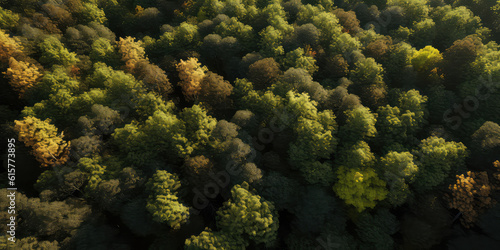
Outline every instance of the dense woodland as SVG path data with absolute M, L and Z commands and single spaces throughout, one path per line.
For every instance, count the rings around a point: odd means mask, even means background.
M 2 159 L 6 162 L 7 138 L 16 138 L 16 244 L 7 241 L 7 170 L 3 169 L 0 178 L 1 249 L 403 249 L 500 249 L 500 139 L 500 35 L 500 1 L 492 0 L 301 0 L 0 0 L 0 111 Z

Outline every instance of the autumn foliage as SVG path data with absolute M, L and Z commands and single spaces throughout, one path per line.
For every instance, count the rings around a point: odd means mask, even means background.
M 118 50 L 121 55 L 122 61 L 124 61 L 125 65 L 124 69 L 128 72 L 134 72 L 136 66 L 140 61 L 145 59 L 145 51 L 142 45 L 142 41 L 137 41 L 132 37 L 127 37 L 125 38 L 120 38 L 118 42 Z
M 27 90 L 31 88 L 34 84 L 38 82 L 38 81 L 42 75 L 39 71 L 38 66 L 28 63 L 29 62 L 17 61 L 15 58 L 11 57 L 9 61 L 9 67 L 4 74 L 9 78 L 9 82 L 12 87 L 15 91 L 19 93 L 19 97 L 22 98 Z
M 207 68 L 203 66 L 199 63 L 197 58 L 192 57 L 187 60 L 181 60 L 176 66 L 179 73 L 179 77 L 181 81 L 178 83 L 181 87 L 184 95 L 186 99 L 193 100 L 198 96 L 201 89 L 201 84 L 204 77 L 207 71 Z
M 452 198 L 449 204 L 450 208 L 458 209 L 462 213 L 461 222 L 466 228 L 473 226 L 480 214 L 484 212 L 486 209 L 491 207 L 496 202 L 490 197 L 494 188 L 489 181 L 487 172 L 474 172 L 468 171 L 466 175 L 457 175 L 456 184 L 450 185 L 449 188 L 452 193 Z
M 58 134 L 57 129 L 54 125 L 50 124 L 50 120 L 48 119 L 44 121 L 34 117 L 25 117 L 22 121 L 15 120 L 15 129 L 19 136 L 19 140 L 25 143 L 25 145 L 33 148 L 32 153 L 41 164 L 42 167 L 45 167 L 64 164 L 68 161 L 69 157 L 70 142 L 63 141 L 63 134 Z

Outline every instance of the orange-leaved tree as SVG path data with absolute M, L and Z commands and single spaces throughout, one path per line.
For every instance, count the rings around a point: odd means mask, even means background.
M 466 175 L 457 175 L 456 184 L 448 186 L 452 193 L 449 203 L 450 208 L 458 209 L 462 213 L 461 222 L 464 227 L 469 228 L 476 222 L 480 214 L 484 212 L 486 209 L 491 207 L 496 202 L 490 197 L 492 192 L 495 188 L 489 181 L 487 172 L 474 172 L 468 171 Z
M 201 83 L 207 72 L 207 68 L 199 63 L 197 58 L 192 57 L 185 61 L 181 59 L 179 63 L 176 66 L 179 73 L 180 82 L 178 83 L 181 87 L 184 95 L 188 100 L 192 100 L 197 98 L 201 89 Z
M 20 98 L 22 98 L 27 90 L 33 86 L 41 77 L 42 73 L 39 72 L 39 68 L 36 65 L 21 61 L 17 61 L 15 58 L 11 57 L 9 61 L 9 68 L 4 73 L 9 80 L 9 82 L 13 89 L 18 93 Z
M 42 167 L 58 165 L 66 163 L 69 158 L 70 142 L 63 141 L 63 134 L 57 134 L 57 129 L 54 125 L 50 124 L 50 118 L 43 121 L 34 117 L 29 116 L 21 120 L 16 120 L 14 129 L 18 134 L 20 142 L 21 140 L 27 146 L 33 149 L 32 153 L 41 164 Z

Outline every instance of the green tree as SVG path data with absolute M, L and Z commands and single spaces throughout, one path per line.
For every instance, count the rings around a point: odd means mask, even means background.
M 42 41 L 39 45 L 39 48 L 41 53 L 40 62 L 47 65 L 52 65 L 57 64 L 65 66 L 69 66 L 74 65 L 79 61 L 76 54 L 72 52 L 68 51 L 60 41 L 54 36 L 50 36 Z
M 190 48 L 195 47 L 197 46 L 201 39 L 201 38 L 198 31 L 198 27 L 195 25 L 185 22 L 184 22 L 174 29 L 173 36 L 173 44 L 172 44 L 174 48 L 182 48 L 186 49 Z M 220 35 L 225 36 L 225 35 L 220 34 Z
M 406 92 L 401 93 L 398 99 L 398 106 L 403 112 L 401 120 L 405 123 L 408 132 L 414 133 L 422 127 L 426 121 L 428 115 L 427 104 L 426 104 L 428 99 L 427 96 L 422 96 L 418 90 L 413 89 Z
M 220 23 L 215 27 L 215 33 L 220 35 L 221 37 L 225 37 L 230 36 L 234 37 L 239 41 L 240 41 L 243 46 L 247 48 L 251 48 L 255 46 L 253 45 L 254 37 L 254 32 L 252 27 L 248 25 L 241 23 L 237 18 L 233 17 Z
M 404 21 L 401 26 L 409 26 L 417 22 L 418 22 L 427 17 L 430 11 L 430 6 L 428 5 L 426 0 L 416 0 L 412 1 L 396 0 L 387 0 L 387 6 L 396 6 L 401 7 L 403 11 Z
M 445 78 L 445 84 L 450 87 L 455 87 L 458 83 L 463 81 L 469 77 L 466 72 L 470 72 L 471 63 L 475 61 L 481 50 L 483 46 L 482 41 L 477 37 L 473 36 L 469 36 L 463 39 L 454 41 L 452 46 L 447 49 L 443 54 L 443 66 L 442 66 Z
M 337 159 L 337 165 L 342 165 L 349 169 L 373 167 L 376 162 L 376 159 L 369 146 L 366 142 L 362 141 L 355 142 L 357 143 L 347 145 L 343 148 L 339 150 Z
M 90 206 L 83 204 L 77 205 L 70 200 L 64 201 L 56 201 L 50 202 L 42 201 L 38 198 L 29 198 L 19 191 L 16 195 L 16 218 L 26 218 L 18 223 L 16 228 L 20 238 L 27 237 L 38 237 L 51 240 L 62 241 L 67 237 L 71 237 L 71 232 L 79 228 L 83 221 L 87 219 L 91 211 Z M 1 189 L 3 214 L 2 217 L 6 218 L 9 204 L 7 195 L 8 193 L 7 189 Z
M 335 38 L 335 37 L 339 36 L 342 32 L 342 28 L 337 18 L 334 14 L 326 12 L 322 12 L 316 15 L 311 16 L 311 20 L 306 21 L 313 23 L 320 31 L 320 43 L 324 48 L 328 48 L 330 44 L 332 44 Z
M 184 249 L 188 250 L 219 249 L 223 250 L 236 249 L 243 249 L 249 244 L 240 238 L 228 236 L 223 231 L 215 232 L 214 233 L 211 229 L 207 228 L 198 235 L 194 235 L 187 239 L 185 243 Z
M 186 132 L 186 137 L 189 142 L 189 146 L 195 150 L 197 149 L 201 149 L 208 144 L 212 132 L 215 128 L 217 124 L 217 120 L 207 114 L 206 110 L 198 105 L 195 105 L 190 108 L 186 108 L 181 112 L 179 116 L 185 124 Z
M 487 121 L 477 130 L 471 135 L 472 139 L 471 148 L 473 159 L 472 157 L 471 161 L 474 165 L 481 166 L 489 165 L 492 162 L 499 159 L 498 153 L 497 153 L 500 148 L 500 125 L 491 121 Z
M 120 58 L 115 48 L 108 39 L 104 38 L 101 37 L 94 41 L 91 46 L 91 50 L 89 55 L 91 60 L 95 62 L 101 61 L 109 65 L 117 65 Z
M 419 169 L 414 183 L 413 184 L 417 191 L 425 191 L 431 189 L 440 184 L 448 177 L 460 170 L 464 166 L 466 158 L 468 154 L 466 147 L 460 142 L 447 142 L 442 138 L 432 136 L 426 139 L 422 140 L 417 150 L 416 149 L 413 153 L 417 162 L 415 162 Z
M 326 185 L 333 181 L 333 172 L 331 166 L 328 162 L 319 162 L 322 160 L 328 160 L 336 148 L 337 142 L 335 135 L 337 128 L 334 114 L 329 110 L 325 110 L 321 112 L 317 112 L 315 101 L 310 101 L 307 94 L 296 95 L 291 90 L 287 95 L 288 101 L 287 108 L 294 113 L 296 121 L 293 121 L 294 131 L 296 135 L 295 141 L 290 144 L 288 154 L 290 158 L 290 162 L 293 167 L 299 169 L 308 182 L 313 183 L 319 183 Z
M 379 209 L 373 214 L 365 213 L 359 217 L 355 223 L 357 227 L 356 231 L 359 237 L 363 243 L 361 247 L 363 249 L 375 249 L 379 250 L 384 249 L 394 249 L 394 239 L 390 236 L 397 232 L 399 227 L 399 223 L 395 216 L 386 209 Z
M 400 108 L 396 107 L 392 107 L 389 105 L 381 106 L 377 111 L 378 116 L 377 119 L 376 128 L 379 133 L 377 140 L 381 142 L 385 145 L 392 145 L 398 142 L 402 142 L 407 140 L 409 133 L 407 130 L 406 124 L 404 123 Z
M 294 32 L 290 39 L 289 43 L 291 43 L 290 46 L 305 48 L 307 46 L 309 46 L 316 49 L 319 44 L 320 31 L 311 23 L 307 23 L 305 24 L 304 24 L 294 28 Z
M 377 136 L 377 130 L 375 126 L 377 121 L 376 114 L 372 114 L 369 108 L 365 107 L 358 107 L 351 110 L 345 111 L 346 123 L 341 128 L 340 136 L 346 141 L 355 142 L 359 140 L 363 140 Z
M 0 29 L 11 30 L 13 30 L 18 24 L 20 18 L 19 14 L 15 13 L 10 10 L 0 7 Z
M 100 24 L 103 24 L 107 22 L 107 17 L 106 19 L 105 13 L 103 9 L 99 8 L 97 4 L 92 2 L 85 2 L 81 4 L 83 8 L 78 11 L 77 15 L 79 18 L 79 20 L 85 23 L 94 22 L 96 22 Z
M 336 116 L 338 117 L 338 121 L 345 121 L 345 117 L 346 111 L 362 106 L 359 97 L 353 94 L 348 93 L 347 87 L 341 85 L 327 92 L 327 96 L 325 102 L 325 107 L 335 111 Z
M 179 229 L 181 225 L 187 222 L 189 215 L 189 208 L 180 203 L 177 196 L 180 185 L 180 181 L 178 177 L 163 170 L 158 170 L 146 184 L 147 190 L 151 193 L 147 202 L 146 208 L 152 215 L 154 221 L 167 224 L 174 229 Z
M 372 58 L 361 58 L 354 63 L 354 68 L 350 72 L 350 78 L 354 83 L 352 87 L 355 93 L 359 93 L 362 100 L 366 105 L 370 107 L 374 107 L 382 105 L 384 101 L 387 90 L 386 91 L 387 86 L 385 84 L 383 80 L 383 76 L 384 70 L 381 64 L 379 64 Z
M 272 244 L 277 238 L 278 222 L 278 215 L 273 204 L 250 191 L 248 183 L 244 182 L 240 185 L 235 185 L 231 190 L 231 199 L 223 204 L 221 208 L 217 213 L 217 225 L 223 232 L 234 235 L 233 237 L 241 237 L 252 241 L 258 244 L 261 243 L 268 245 Z
M 158 110 L 141 125 L 137 122 L 133 122 L 124 126 L 123 128 L 117 128 L 112 135 L 114 142 L 118 145 L 121 152 L 125 156 L 126 161 L 139 166 L 146 166 L 157 160 L 160 155 L 172 161 L 178 160 L 178 157 L 183 157 L 190 154 L 193 150 L 188 144 L 185 134 L 185 123 L 174 115 L 160 110 Z
M 437 68 L 442 61 L 443 57 L 439 50 L 431 46 L 427 46 L 419 50 L 414 53 L 410 60 L 413 67 L 421 77 L 422 77 L 423 81 L 427 81 L 431 84 L 439 81 L 442 77 L 438 73 Z
M 436 46 L 442 50 L 452 45 L 454 41 L 465 38 L 465 37 L 476 33 L 480 33 L 481 23 L 481 18 L 473 15 L 475 14 L 465 6 L 459 6 L 454 8 L 449 5 L 445 5 L 443 6 L 438 6 L 432 11 L 431 16 L 436 24 L 436 29 L 443 32 L 438 32 L 436 36 Z
M 387 79 L 389 79 L 391 87 L 399 87 L 405 83 L 405 87 L 407 86 L 411 86 L 414 81 L 415 83 L 415 74 L 411 65 L 411 59 L 416 50 L 409 44 L 405 42 L 399 42 L 391 46 L 387 59 L 383 63 L 385 69 Z
M 389 192 L 386 188 L 386 182 L 380 179 L 373 168 L 350 168 L 343 166 L 339 166 L 336 173 L 339 180 L 333 187 L 333 189 L 338 196 L 347 204 L 354 206 L 357 211 L 361 212 L 368 208 L 374 208 L 377 203 L 377 201 L 384 200 Z
M 433 43 L 437 34 L 436 25 L 436 23 L 431 19 L 429 17 L 418 22 L 413 25 L 413 31 L 410 36 L 410 39 L 414 45 L 418 48 L 422 48 Z
M 313 100 L 318 103 L 319 106 L 323 106 L 327 98 L 328 93 L 321 84 L 313 81 L 313 77 L 304 69 L 300 68 L 289 68 L 279 79 L 277 83 L 274 84 L 273 92 L 281 96 L 285 97 L 288 92 L 292 90 L 298 93 L 306 92 L 311 98 Z
M 285 52 L 282 43 L 283 43 L 284 35 L 280 31 L 276 29 L 272 26 L 269 26 L 258 33 L 261 37 L 259 45 L 261 49 L 260 52 L 263 56 L 275 58 L 282 56 Z
M 285 68 L 300 68 L 305 70 L 311 75 L 312 75 L 318 70 L 318 66 L 316 64 L 316 60 L 310 55 L 306 54 L 302 48 L 298 48 L 298 49 L 291 51 L 287 53 L 284 59 L 283 64 Z
M 380 159 L 380 163 L 379 167 L 383 173 L 382 179 L 386 181 L 389 187 L 389 193 L 387 198 L 392 205 L 397 206 L 403 205 L 410 193 L 408 183 L 412 182 L 416 173 L 419 171 L 418 167 L 414 164 L 413 159 L 413 155 L 409 152 L 399 152 L 391 151 Z
M 64 67 L 58 66 L 54 66 L 52 72 L 46 72 L 43 76 L 38 84 L 28 90 L 27 97 L 29 99 L 32 101 L 41 101 L 49 98 L 51 94 L 57 94 L 61 90 L 67 90 L 71 94 L 75 93 L 80 87 L 80 82 L 74 78 L 69 75 L 70 72 Z

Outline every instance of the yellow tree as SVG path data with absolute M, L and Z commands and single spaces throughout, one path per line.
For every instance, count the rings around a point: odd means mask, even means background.
M 374 169 L 369 167 L 365 168 L 348 168 L 344 166 L 340 166 L 337 170 L 337 175 L 339 180 L 333 187 L 333 189 L 338 196 L 347 204 L 354 206 L 358 212 L 362 212 L 367 208 L 374 208 L 378 201 L 384 200 L 389 192 L 386 188 L 386 182 L 378 178 L 377 174 Z
M 425 79 L 431 80 L 431 82 L 439 82 L 442 76 L 438 74 L 438 70 L 437 68 L 443 59 L 443 56 L 439 50 L 431 46 L 427 46 L 417 51 L 410 59 L 413 68 Z
M 9 63 L 9 59 L 14 56 L 18 55 L 22 53 L 22 49 L 20 45 L 18 44 L 14 38 L 12 38 L 2 30 L 0 28 L 0 65 L 2 68 L 7 66 Z
M 134 73 L 135 68 L 137 63 L 144 60 L 148 60 L 145 56 L 145 51 L 142 45 L 142 41 L 136 41 L 133 37 L 128 37 L 124 38 L 120 38 L 118 42 L 118 50 L 122 57 L 122 59 L 125 63 L 125 70 L 130 73 Z
M 29 116 L 20 121 L 16 119 L 14 129 L 18 134 L 20 142 L 21 140 L 27 146 L 33 149 L 32 153 L 41 164 L 42 167 L 46 167 L 55 165 L 64 164 L 69 158 L 70 143 L 63 140 L 63 134 L 57 135 L 57 129 L 54 125 L 50 124 L 50 119 L 43 121 L 34 117 Z
M 201 65 L 196 58 L 192 57 L 185 61 L 181 59 L 180 62 L 176 66 L 179 73 L 179 77 L 181 81 L 178 83 L 181 87 L 184 95 L 187 99 L 191 100 L 196 99 L 201 89 L 201 83 L 205 76 L 207 71 L 208 71 L 206 67 Z
M 38 66 L 28 63 L 29 62 L 17 61 L 15 58 L 11 57 L 9 61 L 9 68 L 4 73 L 9 80 L 9 82 L 13 89 L 19 93 L 19 97 L 22 98 L 26 91 L 30 88 L 39 80 L 42 75 L 39 71 Z

